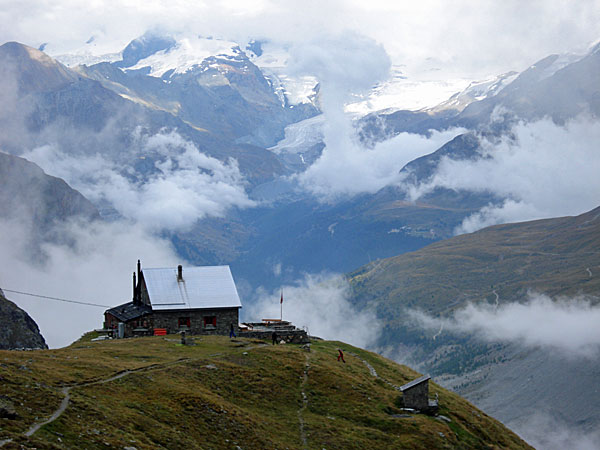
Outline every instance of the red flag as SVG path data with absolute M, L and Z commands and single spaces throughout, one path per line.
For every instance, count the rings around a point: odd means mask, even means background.
M 281 291 L 280 305 L 281 304 L 283 303 L 283 292 Z

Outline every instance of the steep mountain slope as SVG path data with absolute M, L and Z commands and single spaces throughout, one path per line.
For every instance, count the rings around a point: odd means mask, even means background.
M 539 61 L 523 72 L 511 83 L 496 95 L 471 104 L 462 111 L 457 120 L 457 124 L 465 126 L 490 122 L 493 118 L 493 111 L 498 108 L 503 109 L 508 117 L 529 121 L 549 116 L 557 123 L 563 123 L 583 112 L 596 116 L 600 115 L 600 88 L 597 82 L 597 75 L 600 71 L 600 49 L 595 48 L 582 58 L 572 61 L 568 58 L 562 58 L 558 55 L 551 55 Z
M 226 219 L 206 219 L 198 222 L 189 232 L 179 233 L 174 241 L 178 251 L 187 258 L 200 264 L 229 263 L 236 274 L 236 279 L 248 281 L 252 286 L 276 287 L 284 283 L 294 283 L 305 273 L 318 273 L 322 271 L 345 273 L 369 261 L 415 250 L 451 234 L 466 214 L 476 210 L 400 201 L 393 197 L 374 202 L 372 196 L 366 195 L 332 204 L 322 204 L 310 198 L 299 198 L 230 213 Z M 285 269 L 278 275 L 274 275 L 273 268 L 278 265 Z
M 150 37 L 135 40 L 124 50 L 122 61 L 77 67 L 79 72 L 102 83 L 105 87 L 135 102 L 170 112 L 195 128 L 216 134 L 237 143 L 244 143 L 260 146 L 271 146 L 283 137 L 283 129 L 287 124 L 302 120 L 316 114 L 316 109 L 310 104 L 289 105 L 277 95 L 272 84 L 236 43 L 212 39 L 197 38 L 172 41 L 162 37 Z M 126 51 L 136 44 L 140 48 L 136 51 Z
M 597 359 L 539 347 L 526 347 L 514 340 L 483 340 L 475 334 L 453 332 L 440 326 L 435 329 L 423 329 L 409 312 L 417 310 L 426 312 L 430 317 L 451 317 L 455 311 L 470 303 L 488 305 L 493 308 L 525 300 L 530 291 L 573 302 L 574 297 L 585 295 L 592 304 L 600 303 L 600 207 L 576 217 L 567 217 L 495 226 L 433 244 L 418 251 L 375 262 L 349 274 L 357 304 L 374 308 L 384 324 L 381 345 L 399 359 L 412 362 L 422 369 L 436 374 L 444 385 L 454 389 L 534 442 L 543 442 L 527 424 L 533 415 L 541 414 L 553 423 L 560 423 L 579 434 L 595 431 L 600 423 L 600 414 L 594 406 L 600 399 L 592 374 L 600 370 Z
M 100 218 L 97 210 L 86 198 L 77 191 L 71 188 L 64 180 L 45 174 L 39 166 L 19 157 L 0 152 L 0 218 L 12 220 L 26 219 L 26 223 L 31 224 L 33 228 L 31 234 L 42 240 L 46 238 L 56 224 L 70 219 L 95 220 Z
M 576 217 L 568 217 L 494 226 L 473 233 L 459 236 L 433 244 L 418 251 L 375 262 L 349 275 L 354 286 L 357 300 L 364 304 L 380 305 L 386 309 L 400 311 L 402 307 L 418 306 L 424 310 L 435 314 L 446 313 L 471 301 L 494 300 L 494 289 L 503 301 L 522 298 L 530 288 L 553 296 L 584 293 L 597 295 L 600 291 L 600 277 L 590 276 L 587 270 L 597 270 L 600 251 L 600 207 Z
M 17 349 L 46 349 L 47 345 L 34 320 L 24 311 L 12 302 L 7 299 L 0 288 L 0 318 L 2 325 L 0 328 L 0 349 L 4 350 Z
M 361 137 L 367 142 L 378 142 L 403 132 L 426 134 L 432 129 L 442 129 L 459 126 L 472 130 L 490 130 L 496 133 L 506 131 L 515 121 L 522 120 L 527 122 L 549 116 L 559 125 L 583 112 L 597 116 L 600 112 L 598 101 L 600 90 L 596 82 L 600 68 L 600 49 L 596 46 L 583 56 L 567 54 L 563 55 L 556 54 L 545 57 L 520 73 L 509 72 L 487 82 L 473 83 L 468 88 L 435 107 L 417 111 L 401 110 L 386 110 L 369 114 L 360 120 Z
M 16 88 L 10 111 L 0 118 L 0 147 L 18 155 L 25 149 L 50 148 L 71 158 L 93 158 L 114 167 L 128 182 L 141 188 L 165 160 L 164 154 L 144 148 L 144 138 L 162 133 L 164 129 L 174 130 L 204 153 L 224 161 L 234 157 L 250 186 L 271 194 L 274 178 L 289 171 L 276 153 L 250 144 L 243 144 L 251 130 L 258 132 L 262 126 L 272 129 L 262 136 L 270 142 L 277 138 L 276 128 L 282 133 L 286 122 L 308 114 L 301 105 L 281 104 L 272 87 L 243 53 L 233 47 L 231 55 L 192 60 L 186 70 L 168 70 L 159 76 L 148 76 L 144 68 L 157 66 L 149 59 L 175 45 L 170 41 L 133 44 L 124 51 L 122 61 L 79 68 L 78 74 L 36 50 L 14 43 L 0 47 L 0 61 L 5 62 L 5 80 L 37 79 L 50 69 L 57 80 L 44 86 Z M 228 211 L 227 217 L 196 222 L 190 232 L 172 232 L 172 238 L 180 253 L 196 264 L 228 263 L 253 286 L 279 284 L 284 280 L 271 277 L 273 264 L 281 263 L 292 269 L 291 278 L 304 271 L 347 271 L 370 260 L 418 248 L 450 230 L 459 223 L 463 215 L 457 210 L 440 210 L 441 221 L 450 223 L 432 235 L 430 226 L 422 227 L 419 212 L 432 221 L 439 221 L 434 209 L 391 202 L 373 206 L 365 196 L 328 206 L 291 190 L 274 203 L 242 211 Z M 109 205 L 97 204 L 105 217 L 116 213 Z M 289 226 L 291 216 L 299 220 L 295 226 Z M 352 242 L 351 246 L 339 245 L 343 242 Z
M 247 339 L 229 340 L 224 337 L 201 337 L 194 346 L 180 346 L 176 336 L 96 342 L 85 339 L 63 349 L 28 353 L 3 352 L 0 376 L 12 382 L 2 384 L 3 399 L 12 403 L 17 418 L 1 418 L 0 442 L 11 448 L 23 445 L 39 448 L 163 448 L 242 448 L 246 449 L 297 448 L 407 448 L 421 449 L 442 448 L 531 448 L 506 428 L 456 395 L 433 384 L 431 395 L 437 394 L 444 419 L 403 412 L 396 405 L 399 393 L 389 383 L 400 385 L 416 377 L 416 372 L 368 352 L 339 342 L 315 341 L 309 353 L 294 345 L 274 346 Z M 346 350 L 346 365 L 335 360 L 338 346 Z M 42 422 L 56 412 L 50 423 Z
M 454 98 L 459 103 L 453 106 L 452 99 L 438 108 L 418 111 L 385 111 L 367 116 L 359 122 L 361 137 L 366 144 L 373 144 L 404 132 L 418 133 L 426 135 L 433 129 L 437 130 L 459 126 L 470 130 L 443 145 L 436 151 L 411 161 L 402 168 L 403 183 L 399 186 L 388 186 L 377 193 L 371 201 L 382 206 L 388 202 L 406 200 L 410 194 L 412 199 L 421 186 L 426 186 L 437 172 L 441 161 L 447 158 L 452 161 L 465 161 L 464 165 L 495 156 L 493 152 L 507 143 L 514 144 L 514 150 L 518 151 L 521 145 L 532 146 L 521 141 L 525 139 L 512 128 L 517 124 L 524 124 L 548 118 L 560 127 L 572 119 L 583 118 L 595 122 L 600 114 L 598 103 L 600 88 L 597 82 L 600 71 L 600 51 L 597 46 L 584 56 L 566 55 L 551 55 L 539 61 L 520 74 L 508 74 L 478 90 L 476 84 Z M 438 186 L 419 197 L 419 202 L 439 207 L 462 209 L 468 215 L 467 210 L 477 210 L 488 205 L 501 205 L 506 199 L 500 194 L 480 189 L 476 193 L 465 189 L 452 189 Z M 432 221 L 423 225 L 435 231 L 438 236 L 450 237 L 453 229 Z
M 249 181 L 263 181 L 282 171 L 281 165 L 272 153 L 255 145 L 235 141 L 236 137 L 226 132 L 227 122 L 220 121 L 219 126 L 209 130 L 188 123 L 176 114 L 178 108 L 159 107 L 149 102 L 132 101 L 120 92 L 116 93 L 89 77 L 71 70 L 39 51 L 17 43 L 8 43 L 0 46 L 0 61 L 3 67 L 0 79 L 12 87 L 0 118 L 0 148 L 14 154 L 20 154 L 25 149 L 31 149 L 49 144 L 70 155 L 100 155 L 121 165 L 125 168 L 139 164 L 140 136 L 150 136 L 165 130 L 176 130 L 181 136 L 195 144 L 202 152 L 223 161 L 231 157 L 236 158 L 242 171 Z M 198 108 L 214 112 L 216 107 L 210 102 L 186 92 L 185 97 Z M 247 109 L 229 112 L 232 117 L 255 117 Z M 222 107 L 231 100 L 231 95 L 225 92 L 219 103 Z M 146 165 L 152 165 L 153 159 L 149 158 Z M 279 131 L 283 137 L 283 124 Z

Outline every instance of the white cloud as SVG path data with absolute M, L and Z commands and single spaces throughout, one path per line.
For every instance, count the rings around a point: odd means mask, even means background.
M 420 325 L 431 330 L 447 332 L 469 333 L 480 339 L 490 342 L 507 342 L 532 347 L 544 347 L 563 352 L 566 356 L 596 357 L 600 349 L 600 330 L 597 326 L 600 316 L 600 306 L 594 305 L 588 300 L 581 298 L 553 300 L 547 296 L 539 294 L 531 294 L 525 303 L 507 303 L 497 306 L 486 304 L 470 304 L 458 310 L 449 318 L 436 318 L 419 311 L 410 311 L 409 315 Z
M 549 118 L 528 124 L 520 123 L 513 128 L 511 137 L 504 137 L 500 143 L 483 142 L 482 158 L 475 160 L 454 160 L 446 157 L 442 159 L 438 168 L 431 180 L 416 186 L 406 186 L 410 197 L 414 200 L 438 187 L 457 190 L 462 189 L 477 192 L 491 192 L 506 200 L 499 206 L 490 205 L 464 220 L 457 232 L 470 232 L 493 224 L 579 214 L 598 207 L 600 187 L 600 154 L 597 144 L 600 140 L 600 122 L 585 118 L 580 118 L 567 123 L 564 127 L 556 125 Z
M 291 322 L 298 327 L 307 326 L 311 335 L 330 340 L 341 340 L 360 347 L 368 347 L 374 345 L 379 335 L 380 329 L 379 323 L 374 314 L 368 311 L 359 311 L 354 308 L 349 301 L 350 294 L 348 282 L 341 275 L 321 274 L 319 275 L 307 275 L 292 286 L 283 286 L 283 319 Z M 248 307 L 247 316 L 254 318 L 278 318 L 280 314 L 280 291 L 269 292 L 259 291 L 259 297 L 253 304 Z
M 23 157 L 41 166 L 47 173 L 64 179 L 72 186 L 93 202 L 108 201 L 122 216 L 133 220 L 151 230 L 186 228 L 205 216 L 221 216 L 231 207 L 249 207 L 255 204 L 245 194 L 244 181 L 235 160 L 231 159 L 225 163 L 201 153 L 191 142 L 184 140 L 177 132 L 171 131 L 149 136 L 137 137 L 140 150 L 137 157 L 155 160 L 150 174 L 144 179 L 139 179 L 140 174 L 124 173 L 123 168 L 99 154 L 91 156 L 66 154 L 54 145 L 45 145 L 24 153 Z
M 400 173 L 401 169 L 412 160 L 431 153 L 463 131 L 458 128 L 439 132 L 433 130 L 430 137 L 417 134 L 402 133 L 389 140 L 378 143 L 372 148 L 367 148 L 351 136 L 352 131 L 344 127 L 332 131 L 325 141 L 327 145 L 320 158 L 303 173 L 297 177 L 306 190 L 325 200 L 331 200 L 338 197 L 363 193 L 374 193 L 386 186 L 401 184 L 403 178 Z
M 538 412 L 527 418 L 523 419 L 511 426 L 511 428 L 530 444 L 540 450 L 562 450 L 566 449 L 575 450 L 595 450 L 600 448 L 600 431 L 585 432 L 578 428 L 577 429 L 559 420 L 553 418 L 549 415 Z
M 0 9 L 0 42 L 16 40 L 35 46 L 48 41 L 58 54 L 83 46 L 90 37 L 96 38 L 87 47 L 102 52 L 119 51 L 131 40 L 152 27 L 242 40 L 252 37 L 291 43 L 304 41 L 324 30 L 333 34 L 350 29 L 383 43 L 395 61 L 430 78 L 439 75 L 431 70 L 441 68 L 448 72 L 466 74 L 473 78 L 522 69 L 536 60 L 551 53 L 569 51 L 598 39 L 597 24 L 600 20 L 600 5 L 594 0 L 573 1 L 565 0 L 520 2 L 515 0 L 508 1 L 482 0 L 474 8 L 471 0 L 449 2 L 430 0 L 394 2 L 379 0 L 366 2 L 357 0 L 341 1 L 292 0 L 284 3 L 271 0 L 257 0 L 242 2 L 131 0 L 107 0 L 82 3 L 76 0 L 4 0 Z M 532 21 L 536 22 L 535 33 L 531 27 Z
M 322 130 L 325 146 L 320 157 L 304 172 L 296 176 L 302 187 L 308 191 L 327 201 L 343 196 L 367 192 L 373 193 L 387 185 L 397 183 L 400 178 L 399 172 L 404 165 L 413 159 L 433 151 L 460 132 L 456 130 L 434 133 L 430 139 L 420 135 L 403 133 L 390 140 L 378 144 L 372 149 L 364 147 L 357 138 L 351 117 L 343 111 L 346 104 L 367 92 L 375 84 L 388 76 L 390 67 L 389 57 L 382 46 L 369 38 L 351 33 L 344 33 L 334 37 L 321 37 L 317 40 L 293 47 L 290 51 L 291 56 L 290 69 L 294 74 L 315 76 L 320 82 L 319 98 L 323 115 L 324 124 Z
M 149 234 L 140 227 L 124 221 L 111 223 L 70 223 L 61 227 L 60 234 L 64 241 L 73 245 L 43 244 L 40 252 L 30 255 L 34 236 L 30 235 L 30 218 L 22 218 L 12 221 L 0 220 L 0 288 L 111 306 L 131 301 L 132 293 L 132 274 L 136 267 L 136 259 L 141 259 L 143 264 L 156 267 L 173 266 L 182 262 L 167 241 Z M 5 292 L 6 296 L 27 312 L 35 320 L 48 344 L 52 348 L 66 346 L 87 331 L 102 327 L 104 308 L 66 303 Z

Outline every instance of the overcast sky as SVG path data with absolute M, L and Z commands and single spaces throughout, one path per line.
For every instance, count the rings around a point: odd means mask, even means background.
M 408 73 L 415 76 L 479 78 L 511 70 L 521 70 L 542 57 L 554 52 L 583 52 L 600 37 L 597 25 L 600 21 L 600 0 L 504 0 L 459 0 L 450 2 L 442 0 L 397 1 L 371 0 L 318 1 L 310 0 L 280 2 L 272 0 L 185 1 L 180 0 L 0 0 L 0 42 L 15 40 L 35 47 L 48 42 L 48 52 L 58 54 L 78 49 L 92 36 L 98 52 L 119 51 L 131 40 L 149 29 L 158 28 L 168 31 L 184 31 L 242 41 L 252 38 L 266 38 L 278 42 L 297 43 L 311 38 L 348 31 L 362 34 L 382 44 L 395 65 L 405 65 Z

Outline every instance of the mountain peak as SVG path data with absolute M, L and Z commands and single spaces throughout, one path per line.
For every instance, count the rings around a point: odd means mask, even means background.
M 170 36 L 166 36 L 150 32 L 148 32 L 143 35 L 131 41 L 122 52 L 122 61 L 116 62 L 117 67 L 130 67 L 135 65 L 142 59 L 146 58 L 159 51 L 167 51 L 176 44 L 176 40 Z
M 12 70 L 17 80 L 19 88 L 23 94 L 33 91 L 40 91 L 59 87 L 76 80 L 78 76 L 74 73 L 55 60 L 39 50 L 17 42 L 8 42 L 0 46 L 0 63 L 4 66 Z

